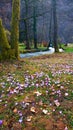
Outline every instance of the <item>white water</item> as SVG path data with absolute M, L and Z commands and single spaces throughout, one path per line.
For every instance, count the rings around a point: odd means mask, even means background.
M 37 56 L 48 54 L 53 54 L 55 51 L 55 49 L 51 47 L 50 46 L 48 51 L 35 52 L 33 53 L 20 54 L 20 57 L 23 58 L 28 58 L 32 57 Z M 59 49 L 59 52 L 63 52 L 63 50 L 61 49 Z

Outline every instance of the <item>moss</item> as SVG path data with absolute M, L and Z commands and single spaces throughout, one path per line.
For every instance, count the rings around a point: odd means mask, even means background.
M 0 18 L 0 60 L 5 59 L 7 59 L 7 55 L 8 51 L 10 48 L 10 46 L 8 42 L 5 30 L 2 24 L 2 20 Z
M 9 49 L 10 48 L 6 35 L 5 30 L 2 24 L 2 20 L 0 18 L 0 45 L 1 51 L 4 49 Z
M 13 4 L 12 15 L 11 30 L 11 48 L 14 49 L 15 49 L 15 57 L 18 58 L 19 56 L 18 44 L 19 36 L 19 24 L 20 10 L 20 0 L 13 0 Z
M 6 29 L 5 31 L 7 38 L 9 45 L 10 43 L 10 38 L 11 34 L 9 30 Z

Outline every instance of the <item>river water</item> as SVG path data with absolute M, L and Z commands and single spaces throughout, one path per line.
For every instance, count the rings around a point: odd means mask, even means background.
M 48 51 L 43 51 L 30 53 L 22 54 L 20 54 L 20 58 L 28 58 L 32 57 L 37 56 L 48 54 L 53 54 L 55 50 L 54 48 L 50 47 Z M 58 50 L 61 52 L 63 52 L 63 50 L 61 49 Z

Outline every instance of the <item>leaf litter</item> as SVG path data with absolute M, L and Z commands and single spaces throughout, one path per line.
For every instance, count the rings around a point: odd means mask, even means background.
M 0 129 L 3 130 L 26 130 L 26 129 L 30 130 L 34 129 L 35 130 L 72 130 L 73 128 L 73 59 L 73 54 L 66 54 L 62 53 L 64 54 L 59 54 L 47 55 L 39 57 L 34 58 L 30 58 L 30 62 L 29 63 L 29 59 L 25 59 L 18 61 L 13 61 L 12 63 L 8 62 L 0 63 Z

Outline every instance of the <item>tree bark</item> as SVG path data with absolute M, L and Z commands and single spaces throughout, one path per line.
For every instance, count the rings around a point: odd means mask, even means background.
M 34 48 L 37 49 L 37 27 L 36 14 L 36 5 L 34 0 L 33 5 L 33 32 L 34 44 Z
M 28 35 L 28 19 L 26 20 L 27 19 L 24 20 L 25 26 L 25 32 L 26 44 L 26 49 L 30 49 L 30 47 Z M 28 16 L 28 0 L 25 0 L 25 2 L 26 14 L 25 14 L 27 18 Z
M 53 19 L 54 31 L 53 39 L 54 43 L 55 52 L 56 52 L 60 51 L 58 49 L 57 36 L 57 28 L 58 30 L 57 25 L 57 9 L 56 11 L 57 7 L 56 9 L 57 4 L 56 6 L 56 0 L 52 0 L 53 13 Z

